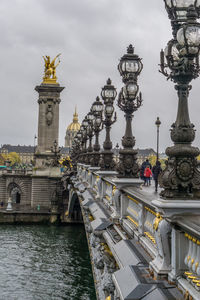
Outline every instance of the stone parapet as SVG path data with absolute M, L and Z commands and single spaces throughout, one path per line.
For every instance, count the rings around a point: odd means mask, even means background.
M 142 185 L 142 181 L 138 179 L 129 179 L 117 178 L 116 171 L 111 173 L 94 170 L 87 165 L 82 164 L 78 164 L 77 171 L 77 178 L 74 178 L 70 187 L 73 191 L 73 195 L 76 193 L 79 200 L 86 229 L 94 276 L 97 295 L 97 299 L 129 299 L 137 294 L 139 300 L 143 297 L 146 290 L 146 299 L 165 299 L 183 299 L 186 293 L 186 289 L 179 282 L 179 278 L 184 278 L 188 282 L 184 274 L 188 268 L 183 261 L 180 267 L 174 263 L 174 257 L 177 257 L 176 262 L 184 259 L 188 249 L 187 239 L 184 237 L 185 241 L 180 244 L 185 249 L 184 254 L 180 256 L 181 249 L 175 247 L 177 243 L 177 237 L 173 237 L 173 231 L 177 232 L 178 222 L 175 227 L 173 222 L 169 217 L 164 215 L 154 203 L 161 200 L 158 194 L 154 192 L 154 187 L 146 187 Z M 162 280 L 164 279 L 172 280 L 173 268 L 180 271 L 173 277 L 174 287 Z M 180 286 L 182 290 L 183 294 L 178 291 L 176 285 Z M 150 279 L 144 281 L 140 280 L 140 276 Z M 191 290 L 196 288 L 190 284 Z M 69 207 L 71 207 L 69 197 Z M 174 248 L 171 253 L 171 247 Z M 107 279 L 102 280 L 103 277 Z

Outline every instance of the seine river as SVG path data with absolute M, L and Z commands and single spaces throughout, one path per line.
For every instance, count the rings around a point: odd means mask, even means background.
M 52 226 L 27 225 L 23 226 L 4 225 L 0 227 L 0 300 L 80 300 L 96 300 L 95 293 L 87 243 L 83 226 L 79 225 L 58 227 Z

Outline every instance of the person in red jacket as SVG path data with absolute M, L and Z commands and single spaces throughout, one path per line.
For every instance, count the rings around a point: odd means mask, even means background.
M 145 181 L 144 185 L 148 184 L 146 185 L 149 186 L 150 184 L 150 179 L 152 175 L 152 172 L 149 166 L 148 165 L 145 169 L 144 174 L 145 177 Z

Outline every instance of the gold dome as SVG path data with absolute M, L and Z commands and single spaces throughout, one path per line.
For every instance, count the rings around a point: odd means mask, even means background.
M 67 131 L 79 131 L 80 129 L 80 123 L 78 121 L 78 115 L 75 107 L 75 113 L 73 115 L 73 122 L 67 127 Z

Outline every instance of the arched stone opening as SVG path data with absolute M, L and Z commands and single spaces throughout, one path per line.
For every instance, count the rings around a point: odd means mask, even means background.
M 11 200 L 13 204 L 20 204 L 21 202 L 22 193 L 20 188 L 17 184 L 13 182 L 14 183 L 11 183 L 8 187 L 8 196 Z
M 73 193 L 71 199 L 70 204 L 69 202 L 69 207 L 68 211 L 69 213 L 69 217 L 72 221 L 77 222 L 81 222 L 83 221 L 81 209 L 78 196 L 76 193 Z

